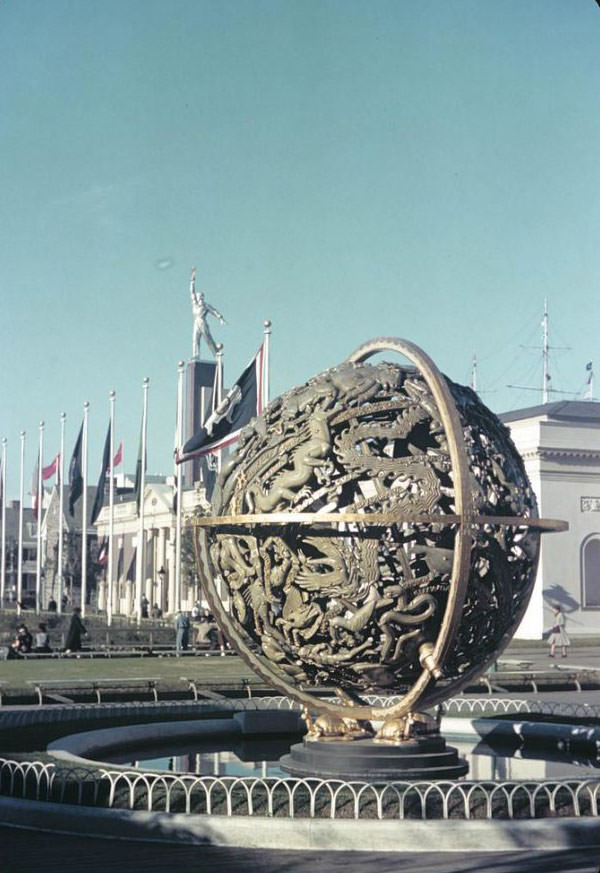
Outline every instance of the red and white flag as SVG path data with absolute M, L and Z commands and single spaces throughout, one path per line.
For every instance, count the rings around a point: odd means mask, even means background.
M 122 440 L 114 456 L 111 469 L 113 470 L 121 464 L 123 456 L 123 443 Z
M 49 479 L 54 475 L 58 474 L 60 462 L 60 452 L 49 465 L 45 467 L 42 467 L 42 480 L 45 481 Z
M 30 493 L 32 497 L 32 504 L 34 513 L 36 517 L 38 513 L 39 497 L 38 487 L 39 473 L 39 452 L 36 464 L 32 476 Z
M 108 538 L 104 538 L 100 546 L 98 554 L 97 563 L 102 567 L 106 566 L 108 562 Z

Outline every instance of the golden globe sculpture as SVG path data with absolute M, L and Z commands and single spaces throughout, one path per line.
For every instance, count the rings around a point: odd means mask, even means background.
M 393 729 L 381 732 L 382 739 L 399 739 L 393 723 L 413 725 L 416 708 L 428 708 L 460 690 L 485 670 L 508 644 L 525 611 L 535 579 L 541 533 L 567 529 L 565 522 L 538 518 L 536 502 L 520 458 L 504 426 L 473 391 L 444 378 L 428 355 L 410 341 L 385 337 L 366 342 L 344 362 L 279 397 L 242 432 L 237 451 L 223 467 L 214 493 L 212 515 L 196 521 L 197 566 L 209 605 L 227 638 L 261 678 L 321 717 L 321 727 L 307 719 L 313 736 L 364 735 L 359 719 L 386 719 Z M 360 696 L 374 692 L 401 695 L 394 706 L 370 705 Z M 411 365 L 366 362 L 377 353 L 392 351 L 404 356 Z M 336 687 L 340 700 L 324 700 L 311 692 L 320 686 Z

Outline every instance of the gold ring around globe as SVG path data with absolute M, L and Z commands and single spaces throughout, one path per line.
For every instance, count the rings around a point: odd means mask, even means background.
M 286 512 L 205 517 L 194 520 L 196 560 L 203 588 L 210 608 L 223 632 L 255 673 L 275 688 L 311 710 L 341 717 L 379 719 L 402 716 L 415 709 L 426 693 L 432 675 L 425 669 L 399 702 L 391 707 L 377 707 L 366 705 L 344 705 L 317 698 L 309 692 L 292 684 L 262 656 L 255 654 L 222 603 L 214 581 L 216 575 L 211 559 L 207 528 L 249 528 L 296 524 L 322 524 L 351 523 L 377 525 L 411 523 L 456 525 L 457 530 L 448 600 L 439 633 L 432 655 L 436 664 L 442 664 L 455 636 L 460 620 L 469 579 L 472 528 L 483 525 L 533 528 L 543 532 L 566 530 L 568 526 L 565 522 L 534 517 L 488 516 L 473 513 L 468 486 L 468 461 L 461 422 L 452 397 L 444 378 L 431 359 L 419 347 L 405 340 L 385 337 L 372 340 L 361 346 L 348 358 L 348 362 L 361 362 L 381 351 L 396 351 L 415 364 L 425 379 L 434 397 L 447 438 L 455 488 L 455 514 L 379 513 L 308 513 Z M 510 639 L 509 633 L 486 662 L 470 669 L 458 680 L 452 680 L 450 693 L 455 693 L 494 660 Z M 444 699 L 449 692 L 443 686 L 426 694 L 427 706 Z
M 421 349 L 409 341 L 392 337 L 381 337 L 366 342 L 349 356 L 348 362 L 361 363 L 381 351 L 392 351 L 404 356 L 416 366 L 428 385 L 438 409 L 447 440 L 453 480 L 455 512 L 461 519 L 461 523 L 457 529 L 453 557 L 453 564 L 446 608 L 432 654 L 432 661 L 441 667 L 452 643 L 459 625 L 469 580 L 470 560 L 472 541 L 471 525 L 473 520 L 473 511 L 469 488 L 469 463 L 462 426 L 454 400 L 446 381 L 431 358 Z M 428 684 L 432 674 L 424 667 L 422 673 L 401 703 L 415 693 L 415 700 L 410 702 L 409 708 L 398 714 L 409 712 Z
M 436 525 L 459 525 L 463 522 L 459 516 L 452 514 L 420 514 L 407 512 L 381 513 L 347 512 L 313 512 L 280 512 L 202 517 L 194 518 L 192 524 L 196 527 L 234 528 L 251 529 L 259 525 L 263 527 L 277 527 L 291 524 L 308 525 L 312 526 L 322 524 L 363 524 L 377 526 L 406 523 Z M 525 527 L 543 532 L 558 532 L 568 530 L 568 523 L 563 520 L 525 516 L 504 516 L 475 514 L 472 521 L 472 527 L 484 526 Z

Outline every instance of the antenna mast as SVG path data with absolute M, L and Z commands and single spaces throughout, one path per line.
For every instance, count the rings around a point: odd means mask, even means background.
M 542 361 L 543 365 L 542 386 L 542 404 L 548 403 L 549 384 L 551 380 L 549 372 L 549 341 L 548 318 L 548 311 L 547 298 L 544 298 L 544 313 L 542 321 Z
M 477 357 L 474 352 L 472 359 L 471 382 L 471 387 L 473 391 L 477 392 Z
M 549 354 L 550 348 L 559 349 L 570 350 L 571 347 L 562 347 L 550 346 L 549 341 L 549 326 L 548 305 L 547 298 L 544 298 L 544 311 L 541 324 L 542 328 L 542 385 L 541 390 L 542 404 L 547 404 L 549 401 L 549 393 L 572 395 L 577 392 L 567 391 L 562 391 L 551 387 L 551 376 L 549 370 Z M 507 387 L 521 390 L 538 391 L 541 389 L 526 386 L 509 384 Z M 539 350 L 540 347 L 522 346 L 522 348 L 534 348 Z

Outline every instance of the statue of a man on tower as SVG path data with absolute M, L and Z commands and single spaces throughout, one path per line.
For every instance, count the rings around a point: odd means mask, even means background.
M 211 315 L 217 318 L 222 324 L 226 323 L 225 319 L 217 309 L 205 301 L 204 294 L 202 291 L 197 292 L 195 287 L 196 269 L 192 270 L 190 285 L 190 292 L 193 315 L 193 359 L 198 361 L 200 349 L 200 340 L 203 338 L 213 356 L 216 357 L 217 351 L 217 347 L 210 330 L 208 323 L 207 316 Z

